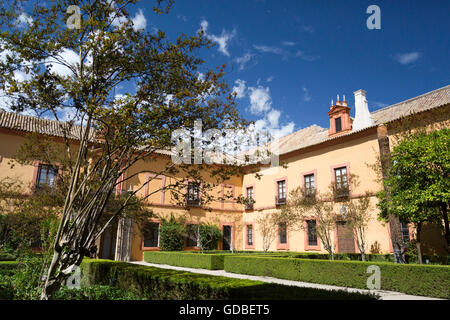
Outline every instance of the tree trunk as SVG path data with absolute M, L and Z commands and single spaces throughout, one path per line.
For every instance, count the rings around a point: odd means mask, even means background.
M 403 242 L 401 231 L 401 227 L 399 219 L 395 216 L 389 213 L 388 216 L 390 223 L 390 230 L 391 240 L 393 248 L 394 254 L 394 259 L 395 263 L 405 263 L 405 259 L 404 255 L 405 249 Z M 380 153 L 380 158 L 382 175 L 383 181 L 388 177 L 390 166 L 391 156 L 389 142 L 389 138 L 387 132 L 387 128 L 384 124 L 377 127 L 377 134 Z M 383 186 L 386 193 L 386 200 L 389 201 L 389 189 L 383 182 Z
M 448 204 L 446 203 L 442 203 L 441 208 L 441 210 L 444 222 L 445 236 L 447 247 L 447 252 L 450 253 L 450 232 L 448 214 Z
M 421 238 L 420 236 L 422 224 L 421 222 L 417 224 L 417 228 L 416 245 L 418 253 L 418 256 L 419 264 L 423 264 L 422 254 L 421 249 Z
M 119 220 L 117 231 L 117 237 L 115 255 L 115 261 L 122 261 L 129 262 L 131 259 L 132 240 L 133 230 L 133 219 L 130 217 L 124 217 Z

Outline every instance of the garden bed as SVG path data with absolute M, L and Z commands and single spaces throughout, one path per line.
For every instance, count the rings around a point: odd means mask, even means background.
M 224 260 L 224 270 L 228 272 L 261 276 L 266 276 L 284 279 L 356 288 L 367 289 L 367 280 L 370 275 L 367 271 L 368 266 L 373 265 L 380 267 L 381 275 L 381 290 L 396 291 L 414 295 L 427 296 L 450 299 L 450 266 L 404 264 L 400 265 L 386 262 L 336 261 L 313 259 L 303 259 L 283 257 L 246 256 L 242 255 L 232 256 L 228 255 Z
M 341 300 L 346 299 L 367 300 L 376 299 L 370 295 L 343 291 L 330 291 L 318 289 L 279 285 L 256 281 L 198 274 L 173 270 L 149 267 L 105 260 L 89 260 L 84 261 L 82 265 L 82 286 L 101 285 L 112 285 L 120 289 L 131 292 L 142 298 L 149 299 L 162 299 L 215 300 L 270 300 L 274 299 L 289 300 L 313 299 L 326 300 Z

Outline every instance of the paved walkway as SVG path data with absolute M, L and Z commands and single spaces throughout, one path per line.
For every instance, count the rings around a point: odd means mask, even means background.
M 420 296 L 409 295 L 398 292 L 378 290 L 368 290 L 335 286 L 297 281 L 281 279 L 271 277 L 247 275 L 243 274 L 230 273 L 223 270 L 215 270 L 201 269 L 182 267 L 160 264 L 156 264 L 139 261 L 134 261 L 130 263 L 166 269 L 170 269 L 210 275 L 217 276 L 223 276 L 231 278 L 235 278 L 253 280 L 286 285 L 302 287 L 313 288 L 328 290 L 342 290 L 350 292 L 369 293 L 374 293 L 380 297 L 380 300 L 442 300 L 442 299 Z

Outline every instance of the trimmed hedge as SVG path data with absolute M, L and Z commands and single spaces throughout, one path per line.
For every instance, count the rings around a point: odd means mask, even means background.
M 168 299 L 207 300 L 246 300 L 289 299 L 298 300 L 302 299 L 337 300 L 347 299 L 368 300 L 374 300 L 374 296 L 344 291 L 329 291 L 317 289 L 280 285 L 248 280 L 198 274 L 173 270 L 149 267 L 127 263 L 104 260 L 97 260 L 85 259 L 82 264 L 82 286 L 101 285 L 112 285 L 120 289 L 133 292 L 142 298 L 164 300 Z
M 311 259 L 303 259 L 283 257 L 240 256 L 226 256 L 224 262 L 224 270 L 228 272 L 262 276 L 332 285 L 356 288 L 367 289 L 367 280 L 370 274 L 366 273 L 368 265 L 376 265 L 380 267 L 381 273 L 381 290 L 396 291 L 414 295 L 428 296 L 442 298 L 450 298 L 450 266 L 429 265 L 397 264 L 382 262 L 338 261 Z
M 144 252 L 144 261 L 151 263 L 172 265 L 173 266 L 180 266 L 185 267 L 206 269 L 213 270 L 224 270 L 224 256 L 227 254 L 206 254 L 186 252 L 174 252 L 152 251 Z
M 0 261 L 12 261 L 16 260 L 16 256 L 12 254 L 6 253 L 0 253 Z
M 0 274 L 8 274 L 14 273 L 14 271 L 17 267 L 18 266 L 18 262 L 16 261 L 0 261 Z

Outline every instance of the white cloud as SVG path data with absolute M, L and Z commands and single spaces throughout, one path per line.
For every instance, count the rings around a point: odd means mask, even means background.
M 142 9 L 139 9 L 135 15 L 131 20 L 131 21 L 133 25 L 133 30 L 136 31 L 142 30 L 146 29 L 147 21 L 143 13 Z M 126 17 L 122 16 L 117 16 L 117 12 L 116 15 L 112 14 L 111 13 L 110 19 L 114 19 L 112 23 L 113 27 L 119 28 L 124 24 L 129 21 Z M 116 5 L 114 1 L 111 1 L 112 8 L 116 9 Z
M 309 33 L 313 33 L 315 32 L 315 28 L 313 26 L 307 25 L 303 25 L 302 27 L 301 25 L 301 30 Z
M 272 101 L 270 95 L 269 88 L 267 87 L 265 88 L 261 86 L 256 87 L 258 88 L 252 87 L 248 87 L 250 94 L 249 93 L 250 103 L 250 112 L 253 114 L 260 114 L 263 112 L 269 111 L 271 108 Z
M 147 21 L 143 13 L 142 9 L 139 9 L 137 13 L 133 19 L 132 18 L 133 26 L 134 31 L 143 30 L 146 28 Z
M 280 48 L 271 46 L 259 45 L 253 45 L 254 48 L 259 51 L 265 53 L 271 53 L 279 55 L 283 55 L 286 53 Z
M 303 51 L 302 50 L 298 50 L 295 55 L 300 58 L 306 61 L 312 62 L 311 61 L 317 60 L 317 58 L 316 56 L 312 56 L 307 54 Z
M 397 54 L 393 58 L 401 64 L 404 65 L 417 61 L 420 57 L 422 55 L 418 52 L 409 52 L 411 53 Z
M 235 62 L 239 64 L 239 70 L 242 71 L 245 67 L 246 65 L 251 59 L 254 55 L 250 53 L 247 53 L 242 56 L 243 57 L 238 57 L 234 59 Z
M 204 32 L 206 37 L 210 40 L 218 44 L 218 51 L 227 56 L 231 56 L 230 55 L 228 51 L 228 45 L 231 39 L 235 37 L 236 32 L 235 28 L 232 32 L 228 32 L 224 28 L 220 36 L 212 34 L 208 34 L 207 30 L 209 25 L 208 21 L 204 20 L 202 20 L 200 24 Z
M 296 45 L 296 42 L 290 41 L 282 41 L 282 43 L 281 41 L 282 45 L 291 47 Z
M 304 102 L 305 101 L 307 102 L 311 100 L 311 96 L 310 98 L 308 90 L 306 87 L 302 87 L 303 95 Z
M 269 76 L 266 80 L 266 82 L 270 83 L 271 82 L 273 81 L 274 77 L 275 76 Z
M 238 78 L 235 82 L 236 86 L 233 87 L 233 92 L 236 93 L 236 98 L 240 99 L 244 97 L 246 92 L 246 81 L 239 79 Z
M 16 25 L 20 27 L 24 27 L 28 26 L 32 24 L 33 20 L 29 15 L 24 12 L 23 12 L 17 17 L 16 21 Z
M 51 64 L 51 72 L 58 75 L 63 77 L 68 76 L 74 75 L 70 68 L 64 65 L 57 61 L 57 59 L 50 58 L 45 61 L 45 65 L 47 66 Z M 79 63 L 80 58 L 78 54 L 72 50 L 66 48 L 58 55 L 58 59 L 74 68 L 77 63 Z
M 279 119 L 281 115 L 281 113 L 280 111 L 276 109 L 272 109 L 267 115 L 267 118 L 269 122 L 269 124 L 271 128 L 275 128 L 278 127 L 279 123 Z

